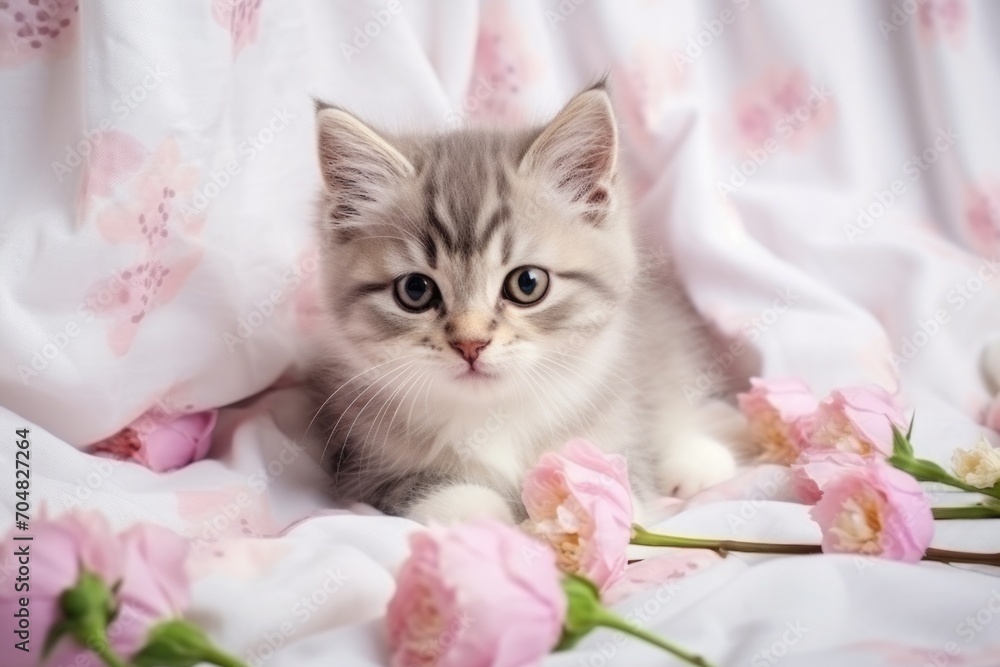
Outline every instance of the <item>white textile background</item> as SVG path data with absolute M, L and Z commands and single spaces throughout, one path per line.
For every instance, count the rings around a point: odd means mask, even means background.
M 465 123 L 542 121 L 587 83 L 610 71 L 637 217 L 651 244 L 672 254 L 698 308 L 745 351 L 718 357 L 719 366 L 749 366 L 760 375 L 801 374 L 821 393 L 841 384 L 873 380 L 897 392 L 916 413 L 917 452 L 945 463 L 952 447 L 971 445 L 996 388 L 980 373 L 980 355 L 1000 334 L 1000 146 L 995 110 L 1000 104 L 1000 5 L 983 0 L 869 2 L 570 0 L 546 2 L 230 0 L 142 3 L 7 0 L 0 9 L 0 433 L 32 428 L 33 495 L 58 509 L 77 504 L 103 509 L 120 526 L 138 520 L 160 521 L 192 537 L 197 544 L 195 614 L 225 646 L 265 665 L 384 665 L 380 618 L 412 523 L 363 512 L 327 510 L 323 475 L 298 445 L 302 397 L 287 389 L 223 411 L 210 459 L 168 475 L 91 458 L 77 449 L 111 434 L 150 409 L 180 412 L 231 404 L 268 388 L 296 361 L 301 340 L 315 333 L 316 256 L 309 229 L 318 186 L 310 95 L 342 105 L 387 128 L 440 129 Z M 620 610 L 644 609 L 646 624 L 728 666 L 1000 665 L 1000 579 L 933 563 L 915 566 L 825 556 L 782 560 L 676 554 L 676 577 L 621 599 Z M 677 531 L 784 540 L 817 538 L 802 507 L 777 500 L 740 500 L 769 494 L 776 471 L 752 470 L 726 501 L 691 505 L 662 526 Z M 547 665 L 662 665 L 662 654 L 602 632 Z M 937 546 L 1000 550 L 1000 521 L 939 525 Z M 11 523 L 12 473 L 1 481 L 3 526 Z M 0 468 L 11 471 L 9 449 L 1 449 Z M 720 368 L 711 366 L 700 380 L 708 387 Z

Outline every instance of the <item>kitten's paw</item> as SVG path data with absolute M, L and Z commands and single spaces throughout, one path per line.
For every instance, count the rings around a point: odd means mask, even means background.
M 493 518 L 510 524 L 514 524 L 514 516 L 508 503 L 499 493 L 487 487 L 471 484 L 459 484 L 440 488 L 428 494 L 414 504 L 407 513 L 407 517 L 424 524 L 431 522 L 450 524 L 477 518 Z
M 736 460 L 728 448 L 710 437 L 698 435 L 690 437 L 682 443 L 675 444 L 663 454 L 659 464 L 659 482 L 661 492 L 680 498 L 687 498 L 704 489 L 734 477 L 736 470 Z

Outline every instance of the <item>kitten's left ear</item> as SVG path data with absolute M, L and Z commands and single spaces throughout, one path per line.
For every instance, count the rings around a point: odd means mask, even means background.
M 599 84 L 575 97 L 566 105 L 533 143 L 521 161 L 519 171 L 540 175 L 548 180 L 554 188 L 572 201 L 584 205 L 588 216 L 598 218 L 604 214 L 609 206 L 612 181 L 617 163 L 618 141 L 615 119 L 610 99 L 603 85 Z

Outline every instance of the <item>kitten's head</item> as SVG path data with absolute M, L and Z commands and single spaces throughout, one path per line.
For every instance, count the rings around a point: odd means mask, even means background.
M 618 172 L 618 139 L 611 103 L 602 86 L 580 93 L 545 127 L 524 132 L 464 131 L 432 137 L 385 137 L 341 109 L 321 105 L 317 112 L 320 160 L 325 184 L 322 226 L 325 304 L 335 328 L 329 335 L 344 358 L 362 370 L 389 359 L 384 369 L 397 379 L 433 377 L 435 392 L 452 392 L 456 397 L 506 391 L 536 380 L 545 370 L 576 365 L 601 345 L 601 331 L 620 316 L 618 306 L 631 294 L 636 260 Z

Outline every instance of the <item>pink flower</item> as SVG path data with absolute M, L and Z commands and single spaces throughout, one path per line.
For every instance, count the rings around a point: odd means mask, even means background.
M 810 447 L 822 449 L 835 449 L 867 456 L 887 456 L 892 454 L 892 423 L 905 432 L 906 422 L 902 409 L 891 395 L 878 385 L 865 385 L 835 390 L 821 403 L 816 413 L 803 425 L 804 436 Z
M 823 496 L 823 489 L 839 476 L 854 467 L 867 465 L 868 460 L 858 454 L 836 450 L 823 450 L 816 449 L 803 452 L 795 463 L 791 465 L 792 477 L 792 485 L 796 495 L 803 503 L 816 504 Z
M 116 643 L 123 654 L 132 655 L 143 647 L 149 629 L 158 622 L 167 618 L 179 617 L 190 601 L 190 585 L 185 569 L 189 543 L 167 528 L 149 524 L 140 524 L 129 529 L 119 536 L 124 555 L 124 573 L 118 598 L 122 606 L 118 618 L 112 623 L 109 633 L 117 632 Z
M 820 403 L 805 383 L 795 378 L 777 378 L 769 379 L 751 378 L 751 391 L 737 395 L 739 406 L 748 420 L 752 436 L 756 444 L 762 448 L 761 461 L 789 464 L 794 462 L 806 444 L 801 434 L 801 422 L 815 412 Z
M 547 542 L 555 549 L 559 567 L 565 572 L 584 575 L 604 591 L 623 575 L 627 560 L 625 552 L 631 538 L 632 506 L 626 461 L 622 455 L 604 453 L 585 440 L 571 440 L 565 447 L 562 454 L 546 453 L 524 479 L 522 497 L 529 516 L 525 528 Z
M 167 529 L 148 525 L 138 525 L 116 536 L 101 514 L 79 511 L 50 518 L 43 512 L 30 523 L 32 541 L 15 541 L 10 533 L 0 547 L 0 562 L 7 571 L 18 572 L 17 548 L 26 547 L 30 555 L 30 653 L 14 650 L 5 655 L 4 667 L 19 667 L 39 664 L 38 657 L 50 629 L 61 616 L 58 597 L 77 584 L 84 571 L 97 575 L 109 588 L 121 582 L 117 598 L 121 606 L 118 616 L 108 628 L 108 636 L 115 652 L 130 657 L 143 645 L 149 628 L 164 617 L 177 616 L 188 602 L 189 583 L 183 570 L 188 546 L 187 542 Z M 7 636 L 15 636 L 19 598 L 26 594 L 10 586 L 0 587 L 0 611 Z M 56 665 L 83 664 L 76 660 L 90 653 L 65 636 L 57 645 L 47 664 Z
M 228 29 L 231 36 L 233 59 L 235 60 L 242 50 L 257 41 L 259 32 L 261 0 L 214 0 L 212 4 L 212 14 L 218 24 Z
M 812 509 L 811 514 L 823 531 L 822 547 L 825 553 L 853 553 L 878 556 L 908 562 L 917 562 L 922 558 L 931 542 L 934 531 L 934 522 L 930 504 L 917 481 L 910 475 L 894 468 L 879 459 L 864 466 L 849 466 L 824 486 L 822 497 Z
M 397 590 L 388 606 L 387 623 L 393 667 L 522 667 L 539 663 L 560 640 L 567 605 L 553 553 L 517 528 L 489 520 L 448 527 L 435 526 L 410 536 L 411 554 L 397 577 Z
M 217 409 L 184 415 L 164 421 L 159 417 L 144 415 L 114 435 L 93 445 L 93 453 L 123 460 L 133 460 L 156 472 L 163 472 L 180 468 L 205 457 L 211 445 L 211 437 L 218 415 Z
M 4 648 L 4 667 L 19 667 L 39 664 L 38 658 L 48 632 L 60 616 L 59 598 L 62 593 L 76 584 L 83 570 L 90 571 L 109 583 L 118 580 L 123 570 L 122 556 L 115 537 L 103 516 L 93 512 L 72 512 L 54 519 L 48 518 L 43 511 L 30 522 L 32 541 L 14 541 L 15 532 L 8 533 L 0 547 L 0 561 L 5 572 L 17 573 L 21 564 L 17 555 L 19 547 L 27 548 L 29 554 L 30 584 L 30 653 Z M 0 590 L 0 610 L 4 637 L 16 637 L 17 620 L 14 616 L 20 606 L 18 600 L 26 593 L 16 591 L 13 577 Z M 58 643 L 50 661 L 51 665 L 74 664 L 75 657 L 88 653 L 65 639 Z

